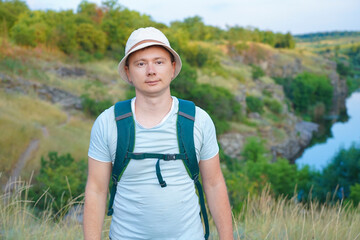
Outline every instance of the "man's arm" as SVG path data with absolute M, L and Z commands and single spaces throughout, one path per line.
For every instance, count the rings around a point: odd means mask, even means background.
M 201 161 L 200 162 L 199 166 L 203 184 L 204 190 L 207 200 L 208 205 L 218 231 L 221 240 L 232 240 L 233 236 L 232 219 L 230 206 L 226 187 L 222 172 L 220 167 L 219 154 L 209 160 Z
M 84 236 L 85 240 L 91 240 L 89 239 L 97 240 L 101 239 L 102 228 L 104 220 L 109 181 L 111 173 L 112 166 L 111 162 L 109 163 L 101 162 L 93 159 L 89 157 L 88 162 L 88 177 L 85 192 L 85 202 L 84 211 L 83 226 Z

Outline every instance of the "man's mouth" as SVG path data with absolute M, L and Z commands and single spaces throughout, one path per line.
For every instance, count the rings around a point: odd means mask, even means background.
M 159 80 L 151 80 L 144 82 L 149 85 L 154 85 L 158 83 L 159 82 L 161 81 Z

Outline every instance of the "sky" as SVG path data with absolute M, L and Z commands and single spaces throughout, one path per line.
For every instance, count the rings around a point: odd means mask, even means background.
M 173 21 L 177 20 L 181 21 L 188 17 L 200 16 L 205 24 L 225 28 L 229 26 L 254 27 L 263 30 L 269 30 L 276 32 L 298 34 L 332 31 L 360 31 L 360 0 L 196 0 L 119 0 L 118 2 L 124 7 L 145 14 L 150 15 L 154 21 L 169 25 Z M 64 10 L 73 9 L 75 12 L 81 0 L 63 0 L 59 1 L 55 0 L 27 0 L 25 1 L 31 10 Z M 102 0 L 88 0 L 88 2 L 93 2 L 101 5 Z

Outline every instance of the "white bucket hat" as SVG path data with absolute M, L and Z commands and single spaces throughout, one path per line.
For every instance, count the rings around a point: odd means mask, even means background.
M 126 81 L 131 84 L 127 76 L 125 69 L 126 61 L 129 55 L 134 52 L 141 49 L 151 46 L 156 45 L 161 46 L 165 48 L 170 51 L 174 57 L 175 62 L 176 62 L 174 79 L 179 73 L 181 69 L 182 65 L 180 57 L 175 50 L 172 49 L 168 40 L 164 34 L 159 30 L 153 27 L 148 27 L 146 28 L 140 28 L 132 32 L 126 44 L 125 51 L 125 55 L 119 63 L 118 67 L 118 71 L 122 79 Z

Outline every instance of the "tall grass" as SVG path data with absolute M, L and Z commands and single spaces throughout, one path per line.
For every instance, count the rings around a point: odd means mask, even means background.
M 291 199 L 283 198 L 274 199 L 267 188 L 265 189 L 260 196 L 248 196 L 241 212 L 234 217 L 234 239 L 254 240 L 261 239 L 283 239 L 306 240 L 310 239 L 329 240 L 350 240 L 360 239 L 360 208 L 341 202 L 332 205 L 324 204 L 314 201 L 307 204 L 298 203 L 295 197 Z M 212 239 L 219 239 L 214 232 Z
M 72 218 L 64 218 L 65 210 L 83 203 L 78 201 L 81 197 L 73 199 L 68 203 L 59 212 L 53 213 L 51 206 L 51 201 L 49 200 L 47 210 L 40 212 L 36 209 L 37 202 L 28 199 L 28 191 L 31 186 L 30 183 L 18 180 L 12 183 L 13 185 L 10 192 L 8 190 L 0 195 L 0 239 L 17 239 L 21 240 L 30 239 L 81 239 L 82 237 L 81 225 Z M 37 201 L 38 201 L 42 198 L 52 199 L 47 197 L 46 191 Z
M 289 239 L 302 240 L 309 239 L 350 240 L 360 239 L 360 209 L 350 205 L 341 202 L 331 205 L 322 205 L 317 202 L 311 202 L 306 205 L 296 202 L 296 198 L 291 199 L 283 198 L 276 199 L 272 197 L 268 189 L 265 189 L 260 196 L 249 196 L 245 201 L 242 211 L 238 213 L 234 213 L 233 221 L 234 229 L 234 239 L 238 240 L 242 239 L 246 240 L 269 239 Z M 27 193 L 31 186 L 30 182 L 16 181 L 12 192 L 5 192 L 0 195 L 0 239 L 12 240 L 39 239 L 83 239 L 81 223 L 73 218 L 64 217 L 67 210 L 75 206 L 82 206 L 83 202 L 78 200 L 83 198 L 80 196 L 65 204 L 63 208 L 58 212 L 53 212 L 51 208 L 51 201 L 49 201 L 49 206 L 46 211 L 40 212 L 36 209 L 36 202 L 40 199 L 32 201 L 28 199 Z M 107 239 L 111 219 L 106 216 L 103 233 L 103 239 Z M 215 227 L 211 219 L 210 226 L 211 231 L 210 240 L 218 239 Z M 46 198 L 47 193 L 44 193 L 40 198 Z

